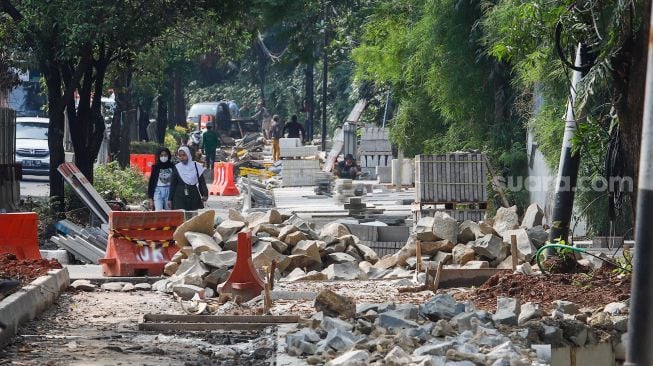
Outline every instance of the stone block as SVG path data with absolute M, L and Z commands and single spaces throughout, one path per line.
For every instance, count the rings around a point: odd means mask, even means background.
M 207 210 L 181 224 L 175 231 L 173 234 L 173 238 L 177 243 L 177 245 L 181 247 L 190 245 L 184 234 L 189 231 L 203 233 L 211 236 L 214 232 L 214 225 L 215 211 L 211 210 Z
M 502 236 L 506 231 L 515 229 L 519 227 L 519 219 L 517 213 L 517 206 L 513 206 L 509 208 L 501 207 L 498 210 L 494 219 L 494 223 L 493 228 L 498 234 Z
M 199 255 L 200 253 L 209 251 L 212 252 L 220 252 L 222 249 L 214 240 L 212 236 L 207 234 L 189 231 L 188 231 L 183 234 L 188 241 L 193 249 L 193 252 Z
M 318 293 L 314 301 L 314 306 L 317 311 L 322 311 L 326 317 L 339 317 L 345 319 L 353 318 L 356 313 L 356 305 L 354 300 L 350 297 L 340 295 L 328 289 L 324 289 Z
M 331 264 L 321 272 L 327 276 L 328 280 L 353 280 L 361 278 L 361 272 L 359 268 L 357 263 L 351 262 L 350 263 L 336 264 Z
M 228 251 L 216 252 L 205 252 L 200 255 L 200 261 L 206 265 L 217 269 L 222 268 L 232 267 L 235 265 L 236 257 L 236 252 L 226 250 Z
M 526 228 L 532 228 L 537 226 L 541 226 L 543 223 L 544 213 L 537 203 L 532 203 L 527 209 L 522 220 L 521 227 Z
M 221 223 L 215 230 L 224 238 L 229 238 L 233 236 L 241 230 L 245 226 L 245 222 L 228 220 Z

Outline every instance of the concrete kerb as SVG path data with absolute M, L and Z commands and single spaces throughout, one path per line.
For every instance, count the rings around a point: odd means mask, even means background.
M 21 325 L 33 319 L 55 302 L 61 293 L 66 290 L 70 283 L 70 280 L 67 268 L 48 271 L 48 275 L 39 277 L 28 285 L 24 287 L 17 292 L 0 301 L 0 321 L 6 325 L 5 329 L 0 330 L 0 348 L 6 346 L 15 335 Z

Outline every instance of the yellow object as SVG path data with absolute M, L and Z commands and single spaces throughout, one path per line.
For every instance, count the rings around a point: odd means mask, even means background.
M 242 167 L 240 168 L 239 169 L 239 175 L 242 176 L 255 175 L 262 176 L 271 177 L 275 175 L 275 173 L 268 171 L 264 169 L 260 169 L 246 168 Z

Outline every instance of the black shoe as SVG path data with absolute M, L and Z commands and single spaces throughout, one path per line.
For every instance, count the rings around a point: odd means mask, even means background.
M 14 280 L 0 280 L 0 299 L 4 298 L 4 297 L 12 292 L 20 286 L 20 281 Z

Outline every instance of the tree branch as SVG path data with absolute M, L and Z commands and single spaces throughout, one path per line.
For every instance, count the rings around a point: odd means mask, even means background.
M 11 16 L 12 19 L 17 22 L 24 20 L 24 16 L 11 4 L 10 0 L 0 0 L 0 4 L 3 11 Z

